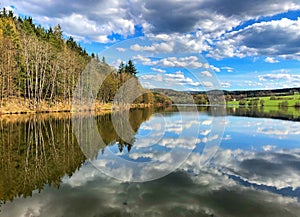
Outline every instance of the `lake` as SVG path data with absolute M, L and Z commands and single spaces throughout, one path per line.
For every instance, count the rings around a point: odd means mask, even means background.
M 162 109 L 138 109 L 101 115 L 88 113 L 72 114 L 68 113 L 1 116 L 0 125 L 0 216 L 7 217 L 30 216 L 54 217 L 95 216 L 207 216 L 211 217 L 280 216 L 300 216 L 300 123 L 298 117 L 279 112 L 260 109 L 179 106 Z

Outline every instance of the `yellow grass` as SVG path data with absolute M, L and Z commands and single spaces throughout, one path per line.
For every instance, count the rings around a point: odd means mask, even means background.
M 112 110 L 120 110 L 134 108 L 143 108 L 152 106 L 152 104 L 134 104 L 123 107 L 124 106 L 118 106 L 111 103 L 102 103 L 98 101 L 94 101 L 92 104 L 87 102 L 78 102 L 71 104 L 63 102 L 56 102 L 50 105 L 47 101 L 43 101 L 38 103 L 38 105 L 34 105 L 34 103 L 20 98 L 11 98 L 3 101 L 2 107 L 0 107 L 0 115 L 9 114 L 20 114 L 41 113 L 45 113 L 68 112 L 83 112 L 87 111 L 100 112 L 104 112 L 106 113 Z

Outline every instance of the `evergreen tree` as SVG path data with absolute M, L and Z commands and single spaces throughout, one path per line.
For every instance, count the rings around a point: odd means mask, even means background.
M 125 67 L 123 61 L 122 61 L 119 66 L 118 73 L 119 74 L 125 73 Z
M 54 35 L 55 35 L 57 39 L 62 39 L 62 35 L 63 33 L 60 25 L 58 23 L 58 25 L 54 27 Z
M 127 63 L 125 66 L 125 73 L 129 74 L 129 67 Z
M 15 19 L 15 17 L 13 13 L 13 11 L 9 10 L 8 17 L 11 18 Z
M 51 26 L 48 31 L 47 31 L 49 35 L 53 34 L 53 30 Z
M 70 36 L 68 40 L 66 42 L 67 45 L 70 49 L 75 50 L 76 50 L 77 46 L 77 45 L 72 36 Z
M 127 69 L 128 73 L 134 76 L 136 76 L 137 72 L 137 71 L 132 61 L 133 60 L 129 60 L 128 62 Z
M 0 17 L 7 17 L 6 8 L 2 8 L 4 9 L 0 12 Z

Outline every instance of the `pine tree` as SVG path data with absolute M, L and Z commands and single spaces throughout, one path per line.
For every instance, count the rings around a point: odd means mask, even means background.
M 128 74 L 129 74 L 129 67 L 127 63 L 125 66 L 125 73 Z
M 137 71 L 131 59 L 130 61 L 129 59 L 127 67 L 128 73 L 134 76 L 136 76 L 137 72 Z
M 4 9 L 0 12 L 0 17 L 7 17 L 6 8 L 2 8 Z
M 123 61 L 122 61 L 119 66 L 118 73 L 119 74 L 125 73 L 125 67 Z

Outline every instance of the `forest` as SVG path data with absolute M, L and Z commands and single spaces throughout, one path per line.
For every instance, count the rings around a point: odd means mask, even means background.
M 70 105 L 74 93 L 73 92 L 81 78 L 82 73 L 88 64 L 92 61 L 97 64 L 101 70 L 99 73 L 104 73 L 105 80 L 103 81 L 100 89 L 97 94 L 97 100 L 102 103 L 107 103 L 112 101 L 117 91 L 124 83 L 130 79 L 136 79 L 136 84 L 135 88 L 143 90 L 136 75 L 138 71 L 130 59 L 125 65 L 123 62 L 117 70 L 105 62 L 105 57 L 100 58 L 93 53 L 90 55 L 71 37 L 66 39 L 60 25 L 46 29 L 39 25 L 35 25 L 31 17 L 16 17 L 13 12 L 2 9 L 0 15 L 0 109 L 6 107 L 13 106 L 15 110 L 25 110 L 36 111 L 47 110 L 60 104 L 64 107 L 60 109 L 66 110 L 66 105 Z M 135 103 L 153 103 L 153 95 L 149 92 L 138 98 Z M 8 111 L 12 109 L 8 108 Z

